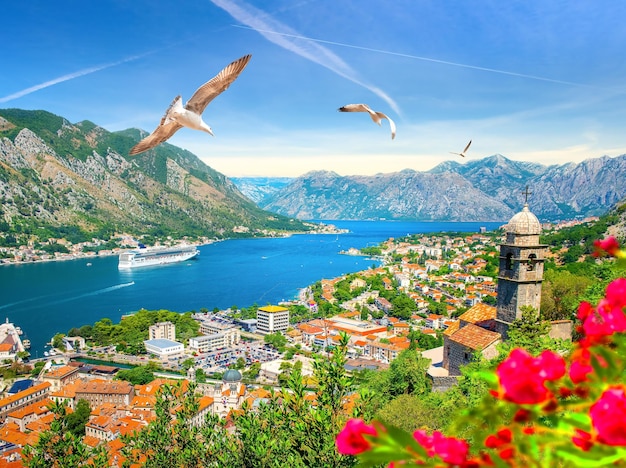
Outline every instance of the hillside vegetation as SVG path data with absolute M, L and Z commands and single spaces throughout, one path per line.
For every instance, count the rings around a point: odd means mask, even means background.
M 123 232 L 138 236 L 145 234 L 161 237 L 221 238 L 239 236 L 262 236 L 295 231 L 308 231 L 311 225 L 264 211 L 244 196 L 228 178 L 209 167 L 191 153 L 166 143 L 135 157 L 128 157 L 128 150 L 146 133 L 133 129 L 117 132 L 110 132 L 88 121 L 71 124 L 65 119 L 45 111 L 28 111 L 17 109 L 0 109 L 0 220 L 5 240 L 26 244 L 33 238 L 62 237 L 62 230 L 71 229 L 86 239 L 94 237 L 108 239 L 112 233 Z

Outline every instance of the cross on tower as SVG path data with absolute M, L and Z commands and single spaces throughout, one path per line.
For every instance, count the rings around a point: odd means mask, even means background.
M 533 193 L 530 191 L 529 190 L 529 186 L 527 185 L 522 193 L 525 195 L 525 204 L 526 204 L 528 200 L 528 196 Z

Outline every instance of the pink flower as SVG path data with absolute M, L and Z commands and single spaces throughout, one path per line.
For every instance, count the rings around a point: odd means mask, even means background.
M 597 440 L 605 444 L 615 446 L 626 446 L 626 395 L 624 392 L 624 387 L 612 387 L 604 391 L 599 400 L 590 407 L 590 415 L 592 424 L 598 435 Z
M 588 380 L 587 375 L 594 371 L 590 363 L 591 355 L 587 348 L 581 348 L 578 350 L 574 351 L 569 371 L 569 376 L 573 383 L 577 384 Z
M 366 424 L 362 419 L 349 419 L 342 431 L 336 436 L 336 445 L 339 452 L 346 455 L 356 455 L 361 453 L 370 449 L 371 445 L 363 436 L 366 435 L 371 435 L 376 436 L 377 432 L 374 426 Z
M 486 448 L 496 448 L 509 443 L 512 441 L 512 434 L 511 430 L 507 428 L 500 429 L 495 435 L 490 435 L 486 438 L 485 443 Z
M 440 431 L 434 431 L 432 436 L 428 436 L 424 430 L 416 430 L 413 435 L 417 442 L 425 448 L 430 458 L 435 454 L 439 456 L 443 461 L 451 465 L 462 465 L 467 459 L 469 448 L 469 444 L 464 440 L 444 436 Z
M 608 302 L 614 306 L 621 309 L 626 307 L 626 278 L 618 278 L 610 283 L 607 287 L 605 297 Z
M 539 375 L 545 379 L 550 381 L 557 380 L 566 374 L 566 364 L 563 358 L 558 354 L 549 350 L 544 350 L 535 360 L 538 367 L 540 368 Z
M 598 304 L 594 313 L 590 313 L 585 319 L 583 325 L 584 334 L 593 339 L 612 335 L 613 333 L 626 331 L 626 316 L 621 307 L 617 307 L 607 299 L 602 299 Z
M 587 317 L 592 313 L 594 312 L 594 308 L 593 307 L 589 302 L 583 301 L 579 304 L 578 310 L 577 317 L 580 321 L 584 322 Z
M 609 256 L 616 256 L 619 250 L 619 244 L 614 236 L 610 236 L 605 239 L 601 241 L 599 240 L 594 241 L 594 245 L 598 251 L 602 251 L 606 252 Z
M 593 446 L 593 442 L 591 440 L 592 437 L 591 434 L 580 429 L 576 429 L 575 434 L 572 438 L 573 443 L 584 451 L 588 451 Z
M 544 385 L 546 381 L 557 380 L 565 374 L 566 368 L 564 359 L 554 352 L 546 350 L 539 357 L 534 358 L 525 350 L 517 348 L 510 353 L 509 357 L 498 366 L 497 371 L 501 386 L 504 391 L 504 398 L 517 404 L 531 404 L 540 403 L 550 398 L 551 394 Z

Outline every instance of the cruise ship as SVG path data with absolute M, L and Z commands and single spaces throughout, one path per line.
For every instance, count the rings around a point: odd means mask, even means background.
M 118 269 L 128 269 L 147 266 L 152 266 L 172 263 L 184 261 L 195 257 L 200 254 L 196 246 L 190 246 L 162 247 L 141 248 L 121 253 L 119 256 Z

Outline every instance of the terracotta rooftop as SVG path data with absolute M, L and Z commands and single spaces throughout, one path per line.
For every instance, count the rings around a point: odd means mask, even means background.
M 134 389 L 130 383 L 123 381 L 113 381 L 96 379 L 85 382 L 83 382 L 76 388 L 76 393 L 97 393 L 120 394 L 130 394 Z
M 460 321 L 456 320 L 458 321 L 451 322 L 443 333 L 444 335 L 449 337 L 452 335 L 459 329 Z
M 75 367 L 71 366 L 62 366 L 51 369 L 45 374 L 45 378 L 53 378 L 60 379 L 69 375 L 77 372 L 79 370 Z
M 477 350 L 479 351 L 484 349 L 497 341 L 501 340 L 501 336 L 499 333 L 493 332 L 472 324 L 468 324 L 450 336 L 450 340 L 469 348 L 473 350 Z
M 496 307 L 488 305 L 483 303 L 479 303 L 472 307 L 459 317 L 460 320 L 473 324 L 481 322 L 495 319 L 497 311 Z
M 43 390 L 48 389 L 51 385 L 48 381 L 40 384 L 33 386 L 14 395 L 9 396 L 0 400 L 0 406 L 6 406 L 25 397 Z

